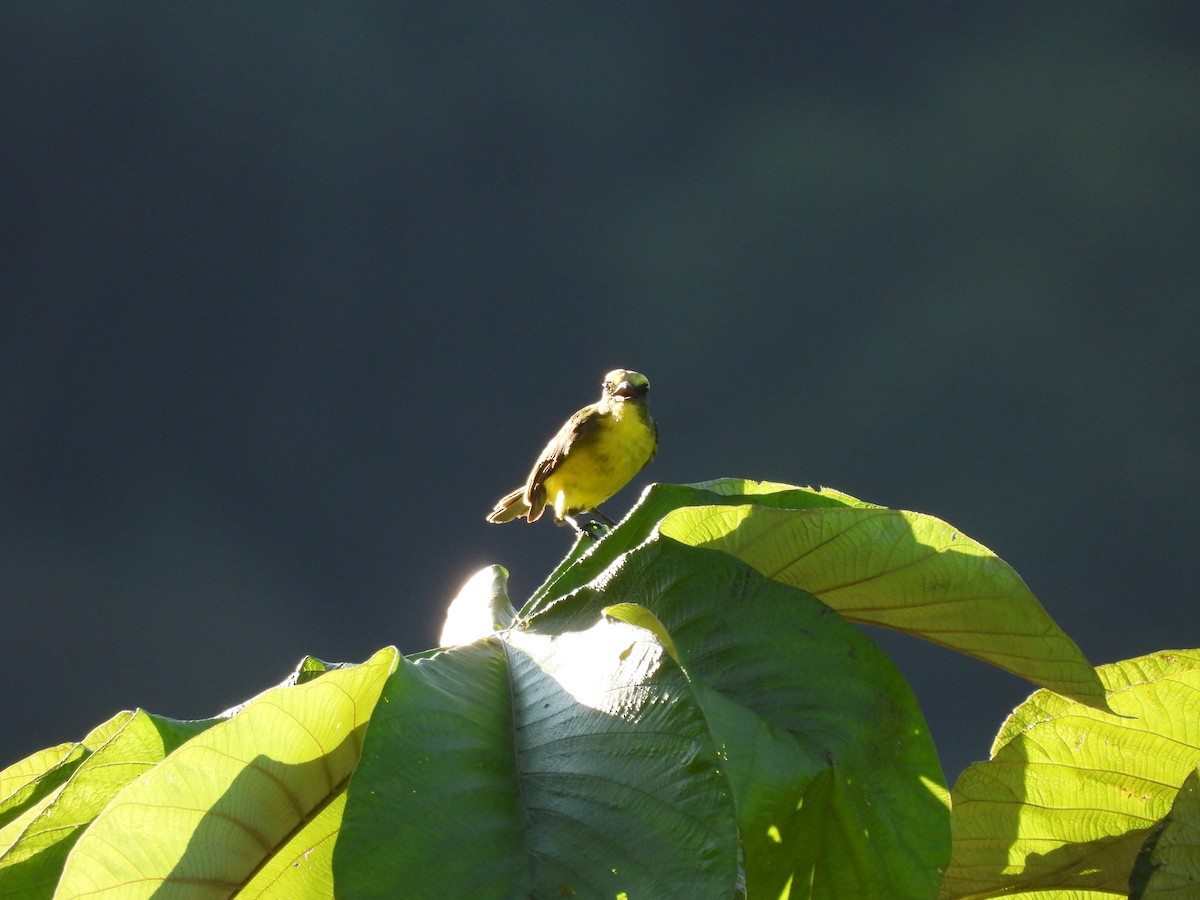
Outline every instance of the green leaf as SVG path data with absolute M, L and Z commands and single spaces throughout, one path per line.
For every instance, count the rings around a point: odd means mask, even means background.
M 508 571 L 501 566 L 492 565 L 482 569 L 469 579 L 449 606 L 439 641 L 443 647 L 469 643 L 511 626 L 516 615 L 507 595 Z
M 43 807 L 51 794 L 59 789 L 91 752 L 106 741 L 123 726 L 132 714 L 126 711 L 118 714 L 95 728 L 80 742 L 60 744 L 35 753 L 0 772 L 0 826 L 6 826 L 27 813 L 35 806 Z M 6 829 L 6 833 L 16 834 L 12 829 Z M 0 842 L 1 848 L 7 843 Z
M 1155 826 L 1138 855 L 1130 881 L 1130 900 L 1155 900 L 1159 898 L 1181 898 L 1194 897 L 1200 894 L 1200 770 L 1192 772 L 1184 782 L 1169 813 Z
M 340 897 L 618 897 L 730 898 L 736 876 L 737 838 L 732 803 L 704 719 L 680 670 L 647 631 L 600 618 L 598 609 L 585 629 L 561 635 L 515 630 L 413 662 L 406 660 L 389 681 L 366 739 L 362 761 L 350 787 L 344 824 L 333 861 Z
M 17 794 L 57 765 L 79 745 L 73 742 L 67 742 L 40 750 L 0 771 L 0 809 L 7 809 Z
M 649 538 L 656 528 L 685 543 L 721 550 L 745 561 L 764 574 L 810 592 L 851 620 L 901 630 L 988 662 L 1033 682 L 1104 709 L 1104 693 L 1092 667 L 1074 642 L 1060 630 L 1017 574 L 993 553 L 940 520 L 922 514 L 884 509 L 833 490 L 733 479 L 722 479 L 693 485 L 653 484 L 618 528 L 562 564 L 534 594 L 521 612 L 525 617 L 535 615 L 594 578 L 621 555 Z
M 334 842 L 338 839 L 346 802 L 346 790 L 341 790 L 334 794 L 326 805 L 320 808 L 265 860 L 263 866 L 237 894 L 238 900 L 250 900 L 254 898 L 334 898 L 338 895 L 334 885 L 332 869 L 332 857 Z
M 335 669 L 349 667 L 344 663 L 331 663 L 312 656 L 306 656 L 299 663 L 293 673 L 278 686 L 290 686 L 307 683 Z
M 743 502 L 747 498 L 753 497 L 762 505 L 792 508 L 814 508 L 844 506 L 878 508 L 875 504 L 871 504 L 830 488 L 799 486 L 785 483 L 758 481 L 736 478 L 722 478 L 684 486 Z
M 943 898 L 1007 896 L 1023 893 L 1049 897 L 1062 890 L 1125 895 L 1136 856 L 1157 824 L 1169 813 L 1182 783 L 1194 772 L 1200 753 L 1200 651 L 1159 653 L 1099 668 L 1115 716 L 1047 691 L 1037 691 L 1014 712 L 996 740 L 991 760 L 968 767 L 953 789 L 954 855 L 943 886 Z
M 673 510 L 684 506 L 742 504 L 750 500 L 758 505 L 803 508 L 853 505 L 870 506 L 846 495 L 827 489 L 802 488 L 789 485 L 726 478 L 692 485 L 656 484 L 648 486 L 631 512 L 599 542 L 586 539 L 577 542 L 571 553 L 535 592 L 522 610 L 524 616 L 532 615 L 559 598 L 592 580 L 622 554 L 646 540 L 664 516 Z
M 63 783 L 89 752 L 82 744 L 64 743 L 37 752 L 0 772 L 0 826 L 7 825 Z
M 58 890 L 60 896 L 126 898 L 155 896 L 224 897 L 250 882 L 257 871 L 286 849 L 292 859 L 299 857 L 291 840 L 338 798 L 358 759 L 364 730 L 384 682 L 398 658 L 394 648 L 386 648 L 362 665 L 330 671 L 304 684 L 270 690 L 249 703 L 239 713 L 184 743 L 161 763 L 124 788 L 81 835 L 67 859 Z M 308 831 L 312 851 L 305 864 L 328 869 L 331 839 Z
M 537 630 L 568 632 L 582 627 L 613 602 L 639 603 L 653 613 L 671 637 L 719 748 L 736 799 L 749 897 L 932 897 L 949 853 L 947 797 L 937 757 L 919 709 L 903 678 L 871 641 L 810 595 L 762 576 L 726 554 L 688 547 L 658 534 L 618 560 L 591 584 L 562 598 L 528 623 Z
M 181 722 L 139 711 L 121 713 L 110 722 L 117 727 L 101 745 L 74 769 L 65 783 L 40 803 L 0 832 L 0 897 L 50 897 L 69 851 L 80 834 L 103 808 L 119 791 L 185 741 L 210 726 L 214 720 Z
M 1094 671 L 1075 643 L 1061 631 L 1013 569 L 987 549 L 942 521 L 923 514 L 872 507 L 828 506 L 794 509 L 747 504 L 680 508 L 665 515 L 659 526 L 663 534 L 692 545 L 716 549 L 738 558 L 769 577 L 808 591 L 850 620 L 904 631 L 990 663 L 1071 698 L 1105 709 L 1104 691 Z
M 640 604 L 630 603 L 618 603 L 601 609 L 602 614 L 610 618 L 625 622 L 640 628 L 650 631 L 664 647 L 672 658 L 678 663 L 680 659 L 670 634 L 654 614 L 648 609 Z

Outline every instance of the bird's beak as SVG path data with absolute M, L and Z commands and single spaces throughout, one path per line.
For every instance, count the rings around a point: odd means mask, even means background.
M 640 394 L 639 388 L 627 381 L 622 381 L 617 386 L 613 392 L 613 396 L 618 396 L 624 398 L 629 398 L 637 396 Z

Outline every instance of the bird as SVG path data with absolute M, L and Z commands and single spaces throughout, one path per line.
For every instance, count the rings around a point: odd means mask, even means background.
M 524 516 L 529 523 L 537 521 L 549 508 L 557 525 L 570 524 L 578 533 L 593 534 L 582 528 L 574 517 L 586 512 L 610 525 L 615 523 L 596 508 L 620 490 L 655 457 L 658 446 L 657 427 L 648 410 L 649 380 L 641 373 L 626 369 L 614 369 L 604 376 L 600 401 L 577 410 L 563 425 L 545 447 L 523 485 L 500 499 L 485 519 L 492 523 L 506 523 Z

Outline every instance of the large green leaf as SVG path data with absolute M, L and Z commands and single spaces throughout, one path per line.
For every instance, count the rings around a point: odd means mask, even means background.
M 1156 900 L 1160 898 L 1177 898 L 1183 900 L 1200 896 L 1200 770 L 1194 770 L 1184 782 L 1169 813 L 1154 828 L 1139 853 L 1130 880 L 1130 900 Z
M 954 854 L 943 887 L 943 897 L 1058 896 L 1065 890 L 1100 896 L 1125 896 L 1137 854 L 1160 821 L 1170 813 L 1181 785 L 1195 770 L 1200 751 L 1200 651 L 1160 653 L 1099 668 L 1115 716 L 1044 690 L 1035 693 L 1015 711 L 998 736 L 990 760 L 968 767 L 953 789 Z
M 600 617 L 598 610 L 584 630 L 560 635 L 518 629 L 403 664 L 388 682 L 367 736 L 362 761 L 350 785 L 345 819 L 333 861 L 340 897 L 426 898 L 589 897 L 731 898 L 737 870 L 737 835 L 733 805 L 708 728 L 682 672 L 647 631 Z M 476 599 L 487 606 L 486 591 Z
M 63 784 L 90 752 L 84 744 L 71 742 L 57 745 L 37 752 L 13 764 L 0 773 L 0 826 L 6 826 Z
M 213 721 L 180 722 L 139 711 L 121 713 L 111 721 L 116 730 L 74 769 L 63 785 L 0 832 L 0 898 L 51 897 L 68 853 L 81 832 L 119 791 L 185 741 L 209 726 Z
M 592 580 L 622 554 L 644 541 L 663 517 L 674 509 L 689 506 L 755 503 L 760 505 L 796 508 L 851 506 L 871 506 L 846 495 L 827 489 L 802 488 L 774 483 L 725 478 L 691 485 L 653 484 L 647 487 L 630 513 L 600 541 L 581 536 L 569 554 L 534 593 L 521 612 L 527 616 L 547 604 Z
M 33 807 L 43 808 L 49 801 L 49 797 L 61 787 L 89 755 L 123 727 L 133 713 L 127 711 L 118 714 L 95 728 L 79 743 L 64 743 L 37 752 L 0 772 L 0 826 L 5 826 L 3 834 L 7 839 L 0 835 L 0 848 L 7 847 L 19 832 L 19 828 L 6 827 L 19 817 L 28 822 Z
M 80 836 L 66 862 L 56 896 L 189 898 L 227 897 L 283 855 L 287 857 L 290 882 L 275 885 L 270 896 L 305 897 L 313 894 L 291 886 L 313 879 L 327 883 L 332 840 L 336 825 L 324 812 L 336 802 L 358 760 L 364 728 L 397 654 L 389 647 L 362 665 L 334 670 L 299 685 L 273 689 L 254 699 L 235 715 L 187 741 L 162 762 L 121 790 Z M 300 852 L 293 838 L 303 832 L 309 852 Z M 309 826 L 319 819 L 329 831 L 317 833 Z
M 599 574 L 594 582 L 558 600 L 528 622 L 530 629 L 552 633 L 585 628 L 605 608 L 621 602 L 641 604 L 668 630 L 725 762 L 723 769 L 735 791 L 749 897 L 932 897 L 937 891 L 938 871 L 947 863 L 949 842 L 947 800 L 937 757 L 916 702 L 899 673 L 868 639 L 809 594 L 766 578 L 724 553 L 691 548 L 658 534 Z
M 903 631 L 1001 667 L 1032 682 L 1104 709 L 1104 692 L 1093 669 L 1075 643 L 1061 631 L 1013 569 L 987 549 L 933 516 L 878 507 L 833 490 L 722 478 L 694 485 L 652 485 L 625 519 L 599 542 L 581 541 L 572 554 L 535 593 L 522 613 L 532 615 L 595 577 L 621 555 L 646 540 L 657 529 L 683 543 L 719 550 L 741 559 L 765 575 L 811 593 L 849 619 Z
M 346 801 L 346 790 L 339 790 L 330 797 L 327 804 L 317 809 L 287 840 L 274 850 L 255 874 L 236 894 L 237 900 L 250 900 L 254 898 L 270 898 L 274 900 L 325 900 L 339 896 L 335 888 L 332 869 L 332 852 L 339 834 Z
M 515 619 L 515 614 L 507 594 L 508 571 L 501 566 L 496 565 L 483 568 L 467 581 L 449 607 L 440 637 L 441 646 L 464 644 L 509 628 Z
M 904 631 L 993 664 L 1071 698 L 1105 709 L 1104 689 L 1077 645 L 1056 625 L 1014 570 L 987 549 L 942 521 L 923 514 L 872 507 L 828 506 L 793 509 L 752 503 L 682 508 L 669 512 L 659 524 L 662 533 L 690 544 L 721 550 L 739 558 L 767 576 L 808 591 L 850 620 Z

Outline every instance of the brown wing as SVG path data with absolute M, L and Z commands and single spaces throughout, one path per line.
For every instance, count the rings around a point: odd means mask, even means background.
M 593 404 L 579 410 L 572 415 L 546 446 L 530 474 L 526 488 L 524 498 L 529 507 L 528 522 L 536 521 L 542 515 L 546 502 L 544 482 L 581 439 L 585 444 L 598 428 L 597 404 Z

